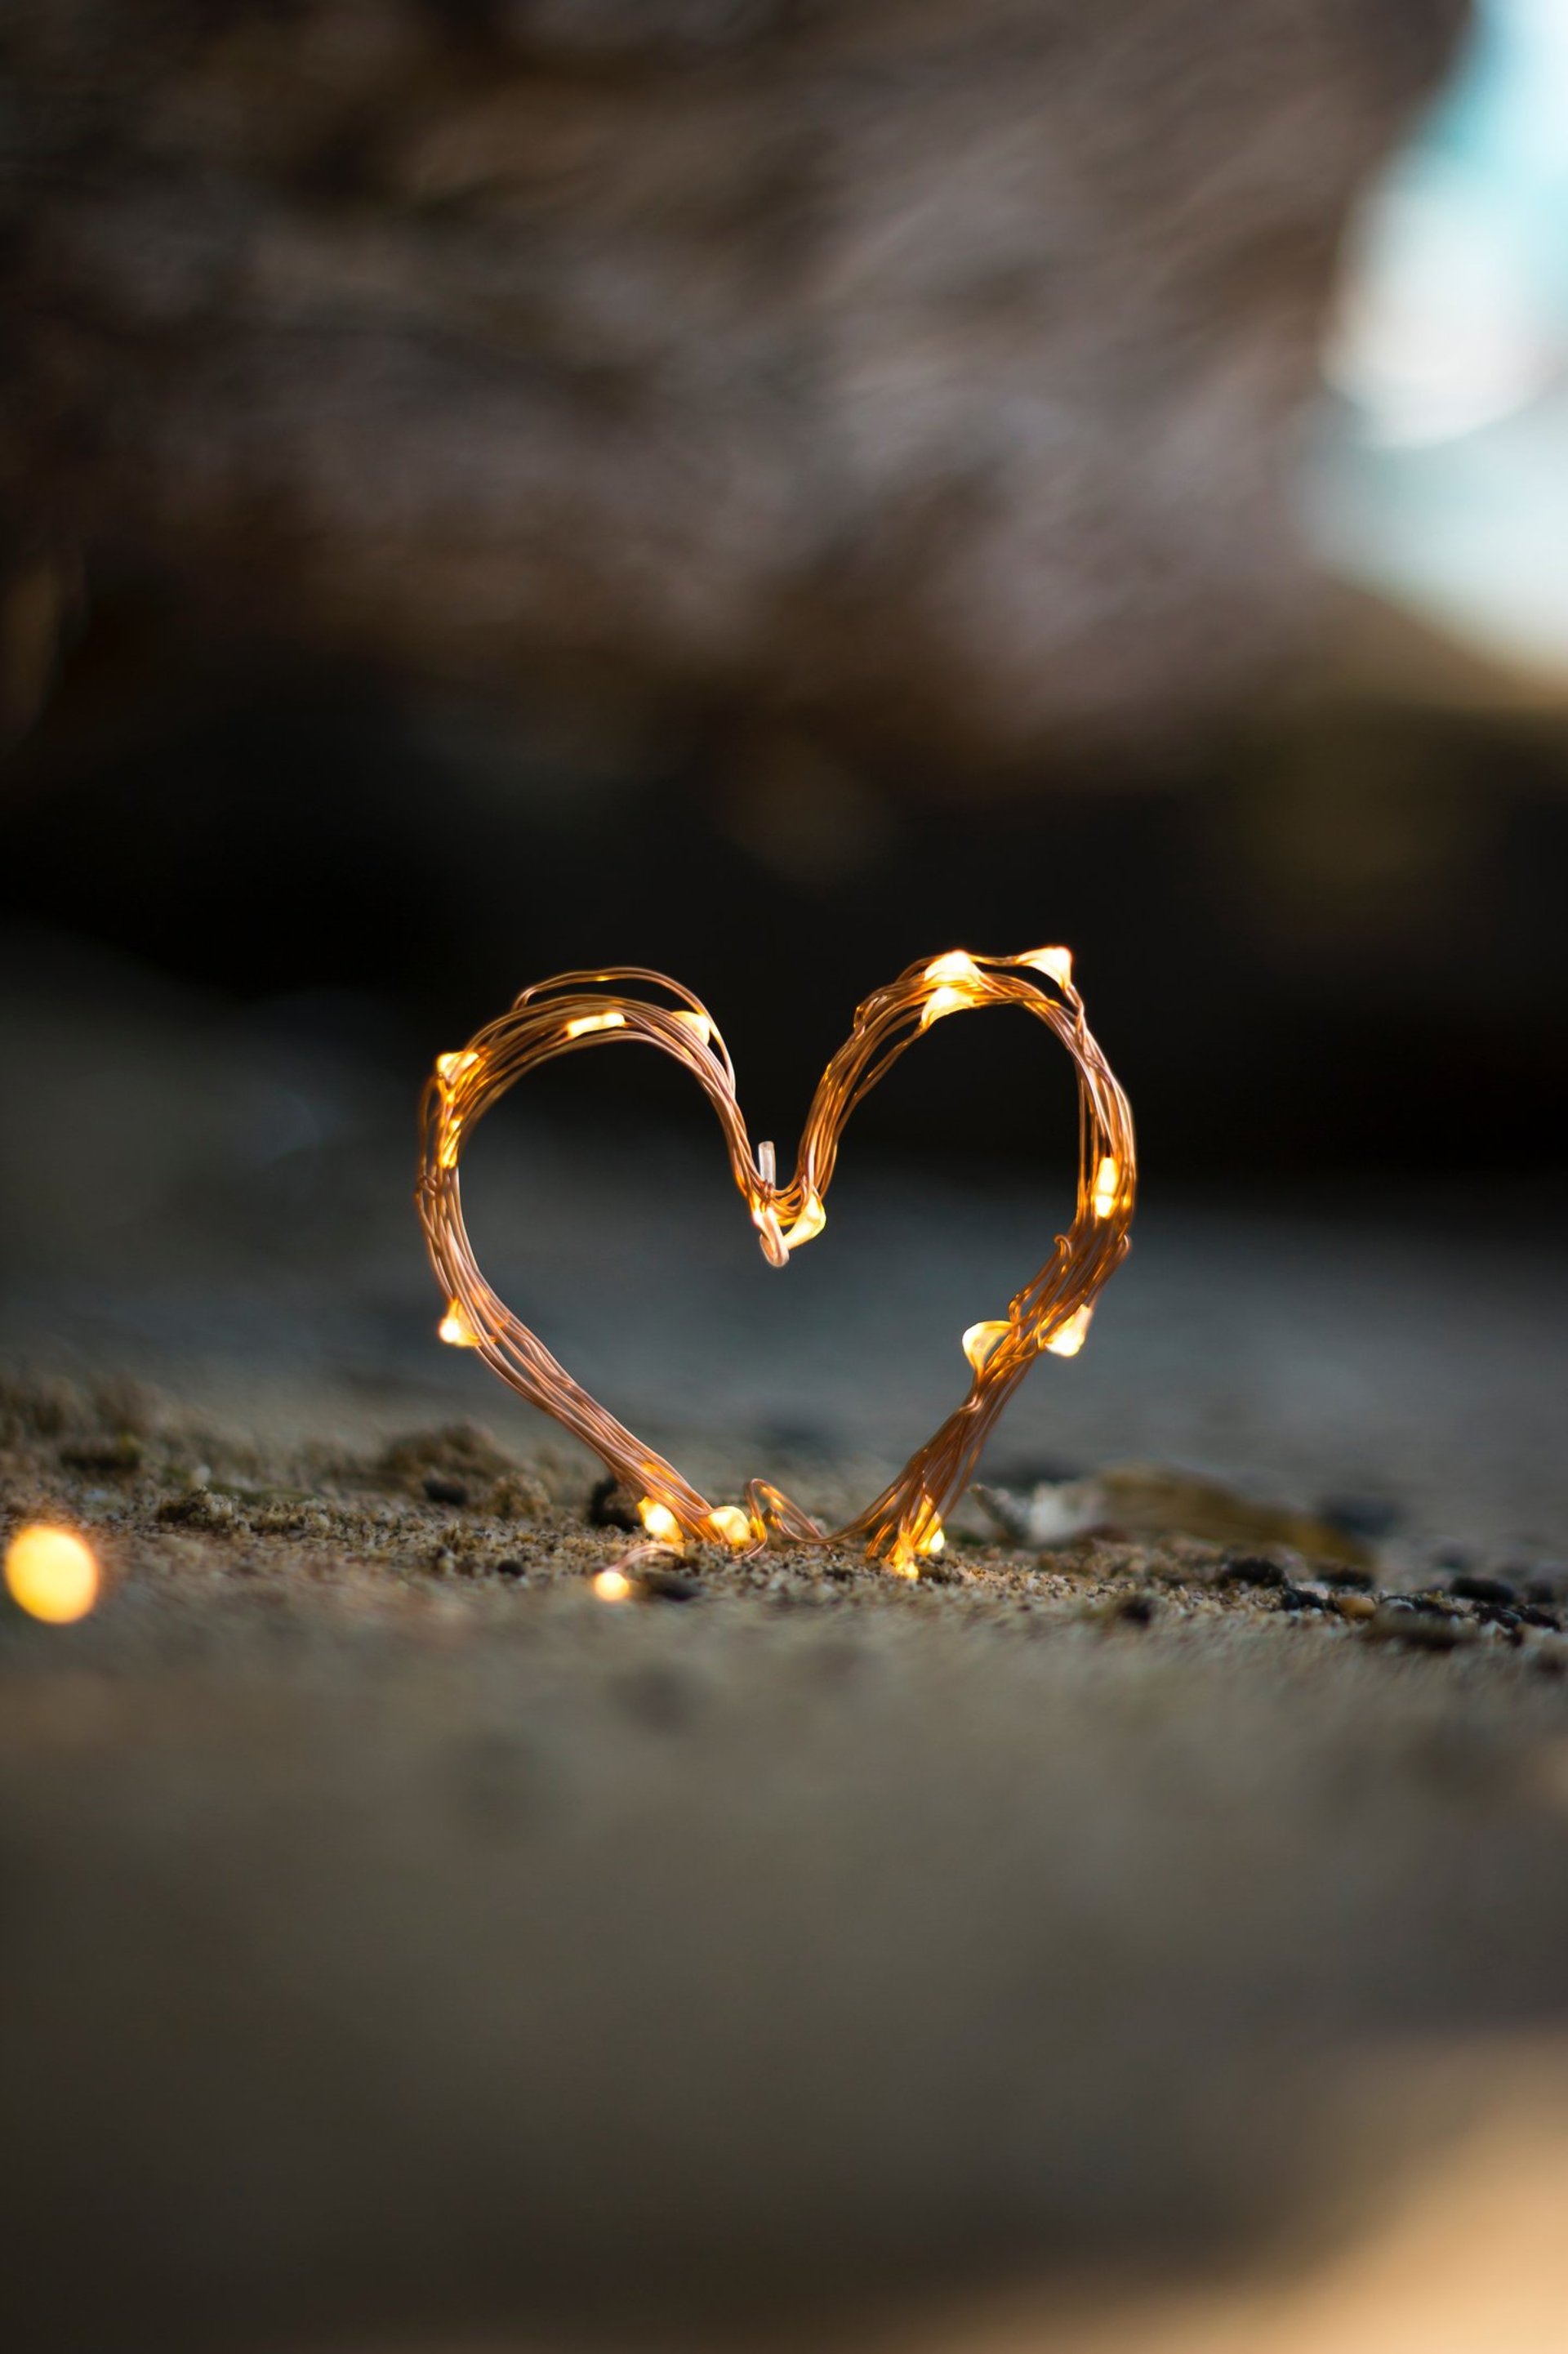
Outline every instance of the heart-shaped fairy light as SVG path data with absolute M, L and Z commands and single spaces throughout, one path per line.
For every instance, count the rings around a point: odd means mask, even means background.
M 717 1027 L 694 995 L 660 974 L 635 967 L 568 974 L 532 986 L 461 1050 L 440 1056 L 422 1102 L 422 1154 L 417 1202 L 432 1262 L 448 1304 L 440 1338 L 473 1349 L 503 1380 L 596 1451 L 614 1476 L 641 1497 L 640 1513 L 651 1539 L 673 1544 L 723 1542 L 739 1550 L 763 1544 L 770 1534 L 802 1543 L 829 1542 L 827 1532 L 763 1479 L 748 1483 L 745 1504 L 711 1504 L 584 1391 L 484 1281 L 463 1226 L 459 1176 L 461 1152 L 482 1113 L 524 1074 L 555 1056 L 587 1047 L 640 1040 L 671 1055 L 691 1072 L 714 1105 L 727 1144 L 732 1171 L 770 1264 L 779 1267 L 825 1226 L 824 1203 L 847 1118 L 907 1047 L 938 1019 L 978 1008 L 1019 1004 L 1047 1024 L 1072 1056 L 1078 1076 L 1080 1149 L 1075 1217 L 1044 1265 L 998 1318 L 975 1323 L 961 1337 L 972 1376 L 967 1397 L 881 1495 L 831 1541 L 853 1543 L 908 1577 L 942 1545 L 944 1522 L 971 1478 L 988 1436 L 1005 1402 L 1042 1350 L 1070 1356 L 1081 1347 L 1098 1290 L 1128 1250 L 1137 1172 L 1130 1107 L 1086 1023 L 1068 950 L 1056 946 L 999 959 L 956 950 L 914 966 L 864 1001 L 813 1094 L 793 1177 L 780 1187 L 771 1144 L 752 1149 L 738 1105 L 733 1066 Z M 622 991 L 633 983 L 675 1000 L 673 1005 Z

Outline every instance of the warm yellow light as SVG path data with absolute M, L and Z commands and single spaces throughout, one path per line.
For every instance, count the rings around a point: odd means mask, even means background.
M 959 948 L 916 962 L 863 1001 L 812 1095 L 791 1174 L 782 1176 L 772 1142 L 751 1142 L 721 1034 L 699 1001 L 662 976 L 633 966 L 571 972 L 528 987 L 459 1053 L 442 1056 L 423 1101 L 423 1150 L 416 1199 L 446 1310 L 440 1337 L 475 1349 L 510 1387 L 591 1447 L 641 1505 L 647 1540 L 677 1553 L 687 1541 L 725 1542 L 740 1555 L 777 1539 L 804 1545 L 861 1543 L 869 1556 L 910 1577 L 943 1538 L 933 1498 L 952 1510 L 1020 1373 L 1039 1349 L 1069 1357 L 1083 1345 L 1092 1304 L 1127 1251 L 1136 1194 L 1136 1151 L 1130 1108 L 1088 1026 L 1066 948 L 1054 945 L 1011 956 L 977 957 Z M 517 1079 L 598 1033 L 620 1033 L 667 1055 L 697 1081 L 719 1119 L 733 1179 L 771 1266 L 785 1268 L 795 1250 L 824 1231 L 827 1186 L 850 1116 L 920 1033 L 951 1013 L 1012 1004 L 1047 1025 L 1075 1067 L 1082 1148 L 1080 1210 L 1045 1262 L 996 1317 L 969 1326 L 961 1338 L 971 1377 L 967 1394 L 879 1496 L 833 1534 L 767 1480 L 749 1481 L 741 1504 L 715 1506 L 588 1395 L 528 1327 L 483 1285 L 463 1220 L 455 1172 L 475 1122 Z M 787 991 L 811 952 L 806 942 L 780 944 L 779 982 Z M 605 1243 L 616 1246 L 613 1213 Z
M 944 983 L 961 981 L 975 983 L 981 981 L 982 976 L 969 953 L 960 949 L 941 955 L 926 967 L 924 977 L 927 981 Z
M 1071 985 L 1073 964 L 1072 952 L 1064 946 L 1043 948 L 1027 955 L 1021 960 L 1044 973 L 1065 990 Z
M 1011 1327 L 1005 1320 L 986 1320 L 972 1325 L 963 1332 L 961 1343 L 964 1354 L 976 1373 L 981 1372 L 992 1351 L 1009 1333 Z
M 633 1592 L 632 1581 L 620 1570 L 611 1567 L 599 1571 L 592 1580 L 593 1591 L 598 1598 L 608 1603 L 618 1603 L 627 1600 Z
M 938 1554 L 944 1549 L 946 1541 L 943 1524 L 927 1496 L 921 1494 L 916 1500 L 917 1509 L 912 1523 L 901 1525 L 885 1560 L 886 1568 L 911 1580 L 919 1577 L 918 1560 Z
M 5 1564 L 5 1582 L 15 1601 L 23 1610 L 43 1622 L 63 1625 L 77 1621 L 90 1612 L 99 1597 L 101 1578 L 94 1554 L 83 1539 L 70 1531 L 56 1526 L 31 1524 L 19 1530 L 7 1547 Z
M 809 1192 L 800 1216 L 781 1236 L 786 1252 L 791 1251 L 821 1234 L 826 1225 L 826 1213 L 819 1194 L 813 1190 Z
M 922 1031 L 927 1030 L 933 1023 L 957 1011 L 971 1007 L 977 1001 L 969 990 L 952 985 L 943 985 L 935 990 L 926 1002 L 921 1013 L 919 1026 Z
M 1068 1357 L 1075 1355 L 1082 1349 L 1093 1311 L 1092 1306 L 1086 1304 L 1075 1310 L 1044 1343 L 1047 1350 L 1060 1356 Z

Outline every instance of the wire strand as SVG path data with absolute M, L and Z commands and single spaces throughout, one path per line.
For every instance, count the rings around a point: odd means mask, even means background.
M 1136 1190 L 1136 1146 L 1129 1103 L 1087 1026 L 1066 949 L 1054 947 L 1000 959 L 958 949 L 912 966 L 858 1006 L 851 1031 L 818 1082 L 789 1182 L 777 1183 L 768 1146 L 753 1150 L 737 1099 L 734 1066 L 716 1023 L 695 995 L 656 971 L 631 967 L 569 973 L 532 985 L 460 1051 L 440 1056 L 423 1094 L 417 1204 L 431 1261 L 448 1304 L 440 1336 L 473 1350 L 503 1381 L 592 1448 L 616 1478 L 641 1496 L 640 1513 L 651 1539 L 673 1545 L 693 1541 L 756 1549 L 772 1538 L 804 1543 L 857 1543 L 891 1569 L 910 1576 L 942 1545 L 944 1524 L 972 1477 L 1001 1408 L 1043 1350 L 1071 1356 L 1082 1344 L 1099 1289 L 1128 1251 Z M 825 1201 L 845 1123 L 858 1103 L 934 1022 L 966 1010 L 1018 1004 L 1051 1029 L 1075 1062 L 1079 1092 L 1079 1160 L 1075 1219 L 1044 1264 L 999 1316 L 968 1329 L 962 1344 L 973 1375 L 965 1399 L 866 1510 L 831 1534 L 765 1479 L 747 1484 L 745 1505 L 713 1505 L 586 1392 L 484 1281 L 463 1224 L 459 1171 L 461 1153 L 482 1114 L 526 1073 L 562 1054 L 632 1042 L 668 1054 L 694 1076 L 716 1112 L 735 1179 L 770 1263 L 781 1267 L 825 1225 Z M 630 983 L 677 1001 L 625 992 Z

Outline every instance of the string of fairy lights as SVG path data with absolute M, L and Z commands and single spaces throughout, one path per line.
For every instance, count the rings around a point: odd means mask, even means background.
M 1008 1399 L 1043 1351 L 1070 1357 L 1082 1346 L 1100 1288 L 1128 1251 L 1136 1186 L 1135 1135 L 1128 1100 L 1087 1026 L 1067 949 L 1053 946 L 1003 958 L 954 950 L 914 965 L 863 1002 L 813 1094 L 792 1175 L 780 1185 L 772 1144 L 751 1144 L 737 1099 L 734 1067 L 718 1026 L 695 995 L 661 974 L 633 966 L 566 974 L 530 987 L 461 1050 L 440 1056 L 422 1099 L 418 1210 L 447 1310 L 438 1330 L 450 1345 L 471 1348 L 503 1382 L 589 1447 L 635 1497 L 649 1541 L 675 1548 L 708 1543 L 749 1551 L 775 1538 L 806 1544 L 856 1543 L 891 1570 L 911 1577 L 943 1545 L 946 1524 Z M 712 1503 L 583 1389 L 484 1280 L 463 1223 L 459 1170 L 463 1150 L 483 1113 L 527 1073 L 561 1054 L 639 1042 L 671 1056 L 694 1076 L 717 1114 L 734 1177 L 769 1264 L 779 1268 L 824 1229 L 826 1198 L 847 1119 L 895 1062 L 934 1023 L 969 1011 L 1020 1006 L 1052 1030 L 1075 1065 L 1079 1111 L 1079 1161 L 1075 1216 L 1044 1264 L 1001 1313 L 970 1325 L 960 1340 L 971 1376 L 965 1399 L 874 1500 L 844 1527 L 829 1532 L 765 1479 L 749 1481 L 741 1502 Z

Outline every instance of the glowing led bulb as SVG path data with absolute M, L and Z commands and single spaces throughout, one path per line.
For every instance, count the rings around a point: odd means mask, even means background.
M 478 1055 L 471 1049 L 443 1054 L 437 1058 L 436 1070 L 442 1082 L 450 1086 L 478 1062 Z
M 1086 1304 L 1074 1312 L 1045 1342 L 1046 1349 L 1059 1356 L 1069 1357 L 1075 1355 L 1082 1349 L 1093 1311 L 1092 1306 Z
M 19 1530 L 7 1547 L 5 1564 L 5 1582 L 14 1599 L 24 1611 L 43 1622 L 61 1625 L 74 1622 L 90 1613 L 99 1597 L 101 1579 L 97 1562 L 89 1545 L 73 1532 L 56 1526 L 31 1524 Z
M 1071 951 L 1064 946 L 1044 948 L 1027 954 L 1021 960 L 1045 974 L 1065 991 L 1071 985 L 1073 960 Z
M 668 1507 L 652 1499 L 643 1498 L 638 1509 L 644 1526 L 651 1537 L 661 1543 L 672 1543 L 679 1542 L 681 1532 L 680 1522 Z
M 935 959 L 925 970 L 924 978 L 928 981 L 946 983 L 960 981 L 978 983 L 983 978 L 969 954 L 962 949 L 955 949 Z
M 450 1304 L 448 1311 L 437 1328 L 439 1338 L 448 1345 L 463 1348 L 477 1346 L 477 1337 L 460 1302 L 454 1299 Z
M 902 1525 L 885 1560 L 888 1570 L 910 1579 L 918 1578 L 918 1559 L 936 1555 L 944 1549 L 946 1541 L 942 1522 L 927 1498 L 921 1496 L 913 1524 Z
M 980 1373 L 991 1352 L 1001 1341 L 1006 1338 L 1012 1327 L 1005 1320 L 986 1320 L 972 1325 L 964 1331 L 961 1341 L 963 1352 L 975 1372 Z
M 1119 1193 L 1120 1180 L 1118 1165 L 1114 1156 L 1106 1156 L 1099 1161 L 1095 1181 L 1092 1203 L 1095 1217 L 1102 1220 L 1110 1216 L 1116 1208 Z
M 620 1028 L 626 1026 L 626 1016 L 619 1011 L 575 1018 L 566 1024 L 565 1034 L 570 1040 L 588 1034 Z
M 673 1019 L 693 1031 L 702 1045 L 707 1045 L 712 1036 L 712 1023 L 705 1014 L 691 1009 L 681 1009 L 674 1013 Z
M 729 1544 L 736 1548 L 751 1543 L 754 1534 L 749 1515 L 739 1506 L 726 1505 L 714 1508 L 708 1515 L 710 1523 Z
M 968 990 L 954 985 L 944 985 L 936 989 L 927 1001 L 921 1013 L 919 1026 L 923 1033 L 937 1021 L 957 1011 L 971 1007 L 977 1002 Z
M 597 1598 L 609 1603 L 620 1603 L 629 1598 L 634 1590 L 631 1580 L 620 1570 L 611 1567 L 599 1571 L 592 1579 L 592 1587 Z

